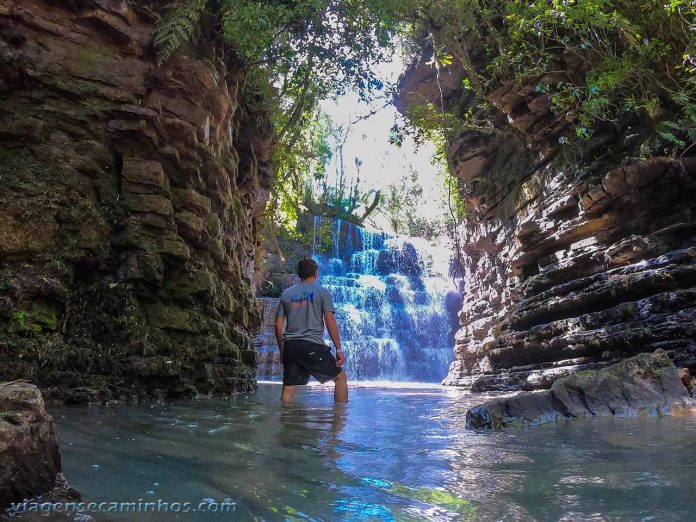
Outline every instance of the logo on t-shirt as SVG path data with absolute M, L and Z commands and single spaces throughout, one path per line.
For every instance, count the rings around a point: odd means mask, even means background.
M 291 308 L 299 308 L 308 305 L 309 303 L 313 303 L 313 292 L 303 292 L 300 294 L 296 294 L 291 297 Z

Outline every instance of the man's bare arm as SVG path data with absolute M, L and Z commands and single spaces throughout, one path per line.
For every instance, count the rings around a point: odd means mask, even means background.
M 285 316 L 280 316 L 276 318 L 275 325 L 275 334 L 277 342 L 280 351 L 281 361 L 282 359 L 283 351 L 284 347 L 283 340 L 285 325 Z
M 334 312 L 324 312 L 324 319 L 328 333 L 336 349 L 337 360 L 336 365 L 340 367 L 344 364 L 346 359 L 342 349 L 338 327 Z

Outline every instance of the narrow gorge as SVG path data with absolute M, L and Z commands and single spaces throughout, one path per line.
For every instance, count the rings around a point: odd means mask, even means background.
M 418 520 L 453 522 L 481 520 L 688 520 L 696 509 L 692 486 L 696 478 L 696 175 L 696 4 L 693 0 L 567 1 L 447 0 L 0 0 L 0 519 L 59 515 L 61 520 Z M 298 260 L 316 260 L 319 287 L 285 300 L 288 309 L 313 304 L 314 319 L 297 341 L 314 342 L 306 354 L 330 366 L 296 369 L 332 379 L 304 386 L 302 376 L 282 382 L 292 359 L 280 350 L 290 319 L 276 313 L 281 293 L 298 282 Z M 338 384 L 347 374 L 349 400 L 338 399 Z
M 64 5 L 36 0 L 20 3 L 6 0 L 2 6 L 2 219 L 0 279 L 4 378 L 34 379 L 52 396 L 76 401 L 227 393 L 254 389 L 257 356 L 251 342 L 262 321 L 255 294 L 259 222 L 271 182 L 269 154 L 272 131 L 256 92 L 245 94 L 244 68 L 232 56 L 218 58 L 211 38 L 203 38 L 160 67 L 151 45 L 156 14 L 146 3 L 84 1 Z M 640 352 L 665 348 L 678 366 L 694 368 L 694 186 L 695 161 L 690 157 L 641 159 L 641 148 L 652 132 L 647 122 L 630 112 L 616 125 L 604 125 L 589 140 L 572 140 L 573 126 L 537 87 L 568 77 L 582 79 L 588 71 L 567 55 L 555 75 L 527 77 L 521 85 L 511 80 L 488 96 L 496 110 L 490 131 L 456 129 L 446 151 L 455 177 L 464 182 L 467 211 L 460 254 L 465 286 L 453 362 L 443 383 L 478 390 L 548 388 L 555 379 L 581 369 L 603 367 Z M 402 76 L 397 106 L 403 112 L 428 104 L 466 113 L 472 102 L 464 67 L 457 61 L 442 69 L 432 67 L 432 48 Z

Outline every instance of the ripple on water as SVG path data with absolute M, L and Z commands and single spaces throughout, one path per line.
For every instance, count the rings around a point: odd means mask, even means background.
M 283 409 L 278 403 L 276 385 L 262 385 L 257 393 L 224 401 L 193 401 L 167 405 L 123 405 L 100 408 L 52 407 L 59 433 L 65 473 L 69 481 L 90 501 L 131 501 L 140 498 L 215 503 L 227 498 L 237 503 L 236 520 L 286 520 L 592 520 L 688 520 L 696 509 L 692 486 L 696 481 L 696 420 L 692 418 L 586 420 L 514 431 L 480 433 L 463 430 L 466 410 L 482 398 L 438 388 L 422 389 L 355 388 L 347 407 L 335 407 L 329 390 L 317 387 L 301 390 L 296 406 Z M 185 520 L 229 520 L 229 516 L 193 514 Z M 153 514 L 147 521 L 172 520 L 165 514 Z M 110 515 L 104 520 L 134 520 L 126 515 Z

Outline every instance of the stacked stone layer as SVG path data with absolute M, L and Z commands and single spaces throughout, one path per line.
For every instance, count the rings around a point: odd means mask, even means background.
M 507 83 L 488 97 L 496 112 L 490 117 L 491 133 L 462 128 L 447 150 L 453 174 L 463 182 L 468 213 L 459 230 L 463 237 L 461 266 L 466 286 L 452 364 L 443 384 L 486 390 L 548 388 L 556 378 L 584 369 L 599 368 L 641 352 L 664 348 L 678 366 L 696 367 L 696 157 L 675 159 L 664 157 L 641 158 L 641 145 L 651 138 L 650 123 L 630 114 L 622 122 L 597 128 L 589 140 L 573 140 L 573 124 L 565 116 L 554 112 L 547 97 L 534 86 L 559 80 L 548 75 Z M 456 62 L 440 73 L 439 83 L 425 53 L 423 60 L 412 65 L 401 81 L 399 108 L 405 112 L 416 104 L 430 103 L 439 108 L 441 90 L 447 109 L 454 112 L 470 107 L 471 93 L 460 87 L 465 73 Z M 562 75 L 581 81 L 585 72 L 569 58 L 558 65 Z
M 261 320 L 253 282 L 258 217 L 267 196 L 270 171 L 267 157 L 270 132 L 260 114 L 254 122 L 242 102 L 243 72 L 229 59 L 224 63 L 204 33 L 197 47 L 184 49 L 163 66 L 157 66 L 151 42 L 156 15 L 148 2 L 82 0 L 73 2 L 0 0 L 0 277 L 0 379 L 29 378 L 40 384 L 49 394 L 77 400 L 205 393 L 226 394 L 255 387 L 256 355 L 250 340 Z

